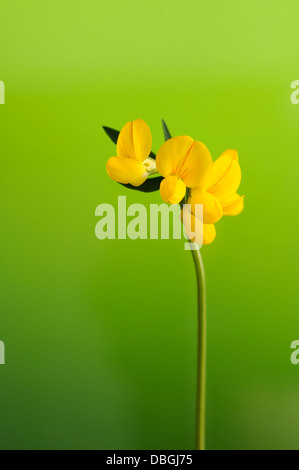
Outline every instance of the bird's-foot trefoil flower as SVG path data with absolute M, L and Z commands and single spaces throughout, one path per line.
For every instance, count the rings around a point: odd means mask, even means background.
M 243 210 L 244 204 L 243 197 L 236 193 L 238 189 L 241 181 L 241 169 L 239 164 L 238 153 L 234 150 L 226 150 L 213 164 L 211 174 L 196 188 L 192 188 L 187 202 L 191 205 L 191 210 L 194 215 L 194 209 L 196 204 L 203 204 L 203 223 L 211 225 L 219 221 L 223 215 L 237 215 Z
M 169 139 L 162 145 L 157 154 L 156 161 L 157 170 L 164 178 L 160 186 L 160 193 L 163 200 L 168 203 L 173 204 L 179 203 L 185 196 L 186 192 L 186 188 L 195 188 L 203 184 L 210 174 L 212 167 L 212 159 L 209 151 L 203 143 L 194 140 L 188 136 L 180 136 Z
M 110 158 L 105 166 L 108 174 L 111 178 L 119 183 L 126 184 L 130 184 L 136 187 L 142 185 L 149 175 L 156 172 L 156 167 L 155 160 L 149 157 L 152 146 L 152 139 L 151 132 L 147 124 L 142 119 L 128 122 L 121 130 L 117 141 L 117 156 Z

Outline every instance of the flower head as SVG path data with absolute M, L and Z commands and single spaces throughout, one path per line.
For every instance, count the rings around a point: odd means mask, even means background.
M 147 124 L 143 120 L 140 119 L 128 122 L 122 129 L 117 140 L 117 156 L 110 158 L 106 165 L 106 169 L 109 176 L 114 180 L 123 184 L 130 184 L 134 186 L 139 186 L 144 183 L 144 182 L 155 167 L 155 162 L 149 157 L 152 145 L 152 139 L 151 132 Z
M 212 243 L 216 236 L 215 223 L 221 219 L 223 215 L 237 215 L 242 212 L 244 205 L 244 196 L 240 196 L 237 192 L 241 181 L 241 171 L 238 159 L 238 153 L 234 150 L 227 150 L 213 163 L 211 173 L 203 180 L 201 185 L 196 188 L 192 188 L 188 199 L 191 209 L 191 218 L 185 218 L 183 220 L 186 232 L 191 240 L 196 242 L 196 231 L 201 230 L 203 243 L 204 245 Z M 203 215 L 201 221 L 196 216 L 196 204 L 203 204 Z
M 169 139 L 165 142 L 158 151 L 156 161 L 157 171 L 165 178 L 162 182 L 160 188 L 161 197 L 166 202 L 172 204 L 179 203 L 185 196 L 186 192 L 186 188 L 194 188 L 202 185 L 210 173 L 212 166 L 212 159 L 209 151 L 203 143 L 195 141 L 190 137 L 186 136 L 180 136 Z
M 113 180 L 126 185 L 130 184 L 136 187 L 142 186 L 141 191 L 150 192 L 157 190 L 160 185 L 160 193 L 162 198 L 166 203 L 173 204 L 181 203 L 182 208 L 182 220 L 190 240 L 199 245 L 212 243 L 216 236 L 215 224 L 225 215 L 238 215 L 244 208 L 244 197 L 237 193 L 241 180 L 241 169 L 239 164 L 237 150 L 226 150 L 214 163 L 208 149 L 202 142 L 196 141 L 188 136 L 181 136 L 172 138 L 165 122 L 163 120 L 163 128 L 166 141 L 159 150 L 155 161 L 155 155 L 151 154 L 152 140 L 150 129 L 144 121 L 139 119 L 127 123 L 120 132 L 110 128 L 104 127 L 105 131 L 117 146 L 117 156 L 109 158 L 106 168 L 109 175 Z M 147 181 L 147 177 L 155 173 L 160 173 L 159 178 L 151 178 Z M 185 217 L 184 210 L 187 206 L 188 208 Z M 196 210 L 200 207 L 200 211 Z
M 239 164 L 237 151 L 233 150 L 227 150 L 213 163 L 210 175 L 196 188 L 192 189 L 188 201 L 191 205 L 191 209 L 194 214 L 194 204 L 203 204 L 203 224 L 213 224 L 220 220 L 223 215 L 237 215 L 242 211 L 244 206 L 243 197 L 237 193 L 241 180 L 241 169 Z

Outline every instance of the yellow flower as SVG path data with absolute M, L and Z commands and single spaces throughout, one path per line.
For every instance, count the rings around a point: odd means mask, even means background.
M 151 132 L 147 124 L 143 120 L 139 119 L 137 120 L 128 122 L 122 129 L 117 140 L 117 156 L 109 159 L 106 165 L 106 169 L 109 176 L 114 180 L 123 184 L 130 184 L 134 186 L 141 186 L 149 175 L 155 168 L 155 161 L 149 157 L 152 146 L 152 139 Z
M 201 235 L 195 232 L 202 231 L 202 241 L 204 246 L 213 242 L 216 236 L 215 223 L 224 215 L 238 215 L 244 209 L 244 196 L 240 196 L 237 191 L 241 181 L 241 171 L 238 159 L 238 153 L 234 150 L 227 150 L 213 163 L 212 170 L 202 181 L 200 185 L 196 188 L 192 188 L 188 199 L 188 203 L 191 207 L 191 218 L 187 218 L 183 221 L 186 232 L 190 239 L 196 243 Z M 195 204 L 203 204 L 203 219 L 199 220 L 195 215 Z
M 212 167 L 212 159 L 209 151 L 203 143 L 195 141 L 190 137 L 186 136 L 179 136 L 167 140 L 161 147 L 158 152 L 156 159 L 157 170 L 164 178 L 160 186 L 160 191 L 162 199 L 166 202 L 172 204 L 179 203 L 184 197 L 186 193 L 186 187 L 193 188 L 200 186 L 207 179 Z
M 181 215 L 181 219 L 184 225 L 185 231 L 190 241 L 191 241 L 199 245 L 207 245 L 213 242 L 216 236 L 216 230 L 214 224 L 204 224 L 200 219 L 190 212 L 189 206 L 186 205 L 184 211 L 182 208 Z
M 238 153 L 234 150 L 226 150 L 213 164 L 212 171 L 206 180 L 199 184 L 197 188 L 192 189 L 188 202 L 191 206 L 192 213 L 194 214 L 194 204 L 203 204 L 203 224 L 213 224 L 220 220 L 223 215 L 237 215 L 243 210 L 244 204 L 243 197 L 237 193 L 241 180 L 241 169 L 238 160 Z

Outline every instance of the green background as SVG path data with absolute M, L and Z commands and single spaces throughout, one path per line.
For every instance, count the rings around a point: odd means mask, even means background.
M 160 203 L 159 193 L 148 195 L 124 189 L 107 177 L 104 163 L 116 150 L 100 128 L 102 124 L 120 129 L 128 120 L 143 118 L 151 127 L 155 151 L 163 141 L 160 118 L 164 117 L 174 135 L 187 134 L 207 144 L 215 160 L 226 148 L 238 148 L 242 170 L 241 194 L 245 194 L 245 211 L 237 218 L 224 218 L 218 223 L 215 243 L 202 249 L 208 284 L 208 365 L 207 444 L 208 449 L 299 449 L 297 426 L 299 418 L 299 368 L 290 363 L 290 343 L 299 337 L 297 298 L 298 260 L 298 142 L 299 106 L 290 104 L 291 82 L 299 78 L 298 0 L 275 2 L 269 0 L 235 1 L 162 0 L 116 2 L 54 0 L 50 2 L 10 0 L 1 4 L 0 57 L 0 79 L 6 84 L 6 104 L 0 107 L 0 193 L 1 221 L 0 268 L 0 339 L 5 342 L 7 364 L 0 367 L 0 448 L 7 449 L 193 449 L 194 441 L 196 330 L 196 286 L 191 254 L 183 249 L 183 241 L 149 240 L 97 240 L 94 231 L 96 223 L 95 207 L 102 202 L 116 205 L 118 195 L 126 195 L 129 203 Z

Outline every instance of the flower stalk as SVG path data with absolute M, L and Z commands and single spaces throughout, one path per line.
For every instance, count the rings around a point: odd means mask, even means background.
M 206 311 L 206 286 L 204 268 L 200 250 L 194 243 L 191 250 L 195 266 L 197 279 L 198 303 L 198 334 L 197 345 L 198 349 L 197 362 L 197 390 L 196 413 L 196 450 L 205 450 L 205 424 L 206 402 L 206 347 L 207 343 L 206 332 L 207 328 Z

